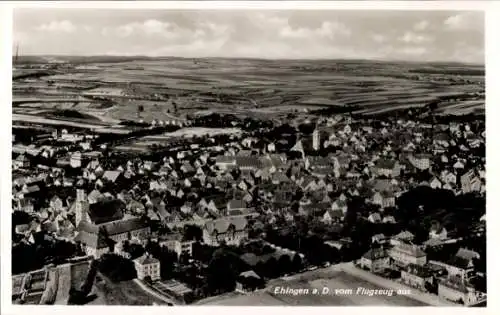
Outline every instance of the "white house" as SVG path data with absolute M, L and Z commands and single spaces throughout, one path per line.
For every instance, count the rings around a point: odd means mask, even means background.
M 143 280 L 148 276 L 154 281 L 160 279 L 160 261 L 153 257 L 148 254 L 146 254 L 134 260 L 134 264 L 137 272 L 137 279 Z

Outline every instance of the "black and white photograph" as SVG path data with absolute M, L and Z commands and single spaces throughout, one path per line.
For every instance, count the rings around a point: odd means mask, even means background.
M 2 179 L 2 188 L 10 190 L 10 200 L 2 200 L 3 234 L 10 239 L 1 256 L 10 258 L 8 286 L 12 305 L 91 306 L 318 306 L 487 307 L 486 236 L 486 95 L 485 10 L 459 10 L 451 4 L 443 9 L 280 8 L 250 7 L 175 8 L 59 7 L 53 4 L 12 8 L 12 41 L 6 44 L 12 52 L 12 99 L 5 106 L 11 114 L 11 131 L 6 131 L 9 178 Z

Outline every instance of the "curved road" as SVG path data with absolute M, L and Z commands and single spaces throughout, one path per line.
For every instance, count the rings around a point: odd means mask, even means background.
M 143 290 L 147 293 L 167 303 L 170 303 L 174 305 L 178 304 L 173 300 L 167 297 L 156 292 L 143 283 L 139 280 L 137 279 L 132 280 Z

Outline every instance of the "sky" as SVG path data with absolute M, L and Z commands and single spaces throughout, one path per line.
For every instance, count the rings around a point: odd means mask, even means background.
M 36 9 L 18 8 L 14 12 L 13 39 L 18 44 L 20 55 L 121 55 L 175 56 L 192 58 L 213 57 L 286 59 L 366 59 L 420 61 L 451 61 L 484 64 L 484 13 L 475 11 L 413 11 L 325 10 L 321 11 L 303 10 L 184 10 L 54 9 L 40 8 Z

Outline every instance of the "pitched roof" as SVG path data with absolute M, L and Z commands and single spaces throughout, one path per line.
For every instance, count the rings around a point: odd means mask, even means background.
M 103 178 L 112 182 L 115 182 L 121 173 L 118 171 L 105 171 L 102 177 Z
M 440 133 L 436 135 L 434 135 L 433 140 L 436 141 L 448 141 L 450 140 L 450 136 L 448 134 L 444 133 Z
M 411 232 L 407 231 L 401 231 L 400 233 L 393 237 L 395 238 L 404 240 L 408 239 L 409 240 L 414 238 L 414 236 Z
M 394 160 L 382 159 L 378 159 L 376 163 L 376 167 L 382 169 L 393 169 L 396 163 L 396 161 Z
M 387 191 L 391 191 L 393 188 L 390 180 L 386 179 L 378 179 L 374 181 L 373 186 L 373 190 L 380 192 Z
M 25 155 L 21 154 L 22 155 L 16 156 L 18 157 L 14 160 L 24 162 L 28 162 L 29 160 Z
M 409 255 L 416 257 L 422 257 L 426 256 L 426 253 L 420 249 L 417 245 L 413 245 L 407 244 L 402 243 L 395 246 L 394 249 L 400 252 L 403 252 Z
M 333 161 L 326 157 L 318 156 L 310 156 L 307 158 L 312 167 L 330 167 L 333 165 Z
M 467 293 L 469 291 L 467 288 L 467 287 L 463 281 L 457 277 L 450 277 L 438 283 L 441 285 L 453 290 L 458 291 L 463 293 Z
M 476 259 L 480 258 L 480 257 L 479 253 L 476 252 L 468 249 L 462 248 L 461 247 L 455 256 L 463 258 L 469 260 Z
M 255 278 L 260 279 L 260 275 L 259 277 L 253 270 L 248 270 L 250 271 L 247 271 L 240 273 L 239 277 L 247 278 L 251 277 Z
M 244 200 L 234 199 L 232 200 L 230 200 L 227 205 L 228 209 L 242 209 L 247 208 L 247 205 L 245 201 Z
M 421 278 L 428 278 L 432 276 L 432 271 L 428 268 L 424 266 L 419 265 L 410 263 L 407 267 L 407 272 L 412 274 Z
M 262 165 L 262 163 L 260 159 L 256 156 L 237 156 L 236 158 L 236 162 L 239 168 L 240 167 L 249 167 L 260 168 Z
M 230 226 L 234 226 L 235 231 L 240 231 L 244 230 L 247 226 L 248 222 L 244 217 L 225 217 L 217 220 L 209 221 L 205 223 L 205 228 L 210 234 L 215 233 L 221 234 L 226 233 Z
M 134 262 L 135 262 L 141 265 L 146 265 L 159 263 L 159 260 L 147 254 L 144 254 L 144 255 L 140 257 L 135 259 Z
M 100 249 L 108 247 L 108 244 L 106 238 L 103 234 L 98 231 L 95 233 L 89 232 L 85 230 L 79 231 L 74 241 L 78 242 L 78 241 L 84 244 L 89 247 L 97 249 Z
M 381 221 L 382 219 L 379 213 L 377 212 L 378 213 L 374 213 L 370 214 L 369 218 L 370 218 L 374 221 Z
M 89 206 L 89 214 L 91 221 L 95 223 L 95 224 L 99 224 L 117 220 L 123 218 L 123 214 L 122 209 L 125 208 L 125 204 L 121 200 L 115 199 L 117 200 L 108 200 L 100 201 Z
M 98 200 L 103 196 L 98 190 L 94 189 L 94 191 L 93 189 L 89 195 L 88 194 L 88 199 L 93 200 L 99 201 Z
M 38 185 L 30 185 L 32 186 L 28 186 L 26 190 L 27 190 L 27 193 L 34 193 L 40 191 L 40 189 Z
M 258 264 L 260 262 L 264 263 L 270 259 L 270 258 L 274 257 L 273 253 L 262 255 L 258 256 L 253 253 L 246 253 L 242 255 L 241 254 L 240 259 L 243 261 L 248 265 L 250 266 L 254 266 Z
M 231 163 L 231 164 L 236 162 L 236 158 L 233 156 L 220 155 L 216 157 L 215 160 L 216 163 Z
M 332 219 L 335 218 L 343 218 L 344 216 L 343 211 L 341 210 L 327 210 L 328 213 Z

